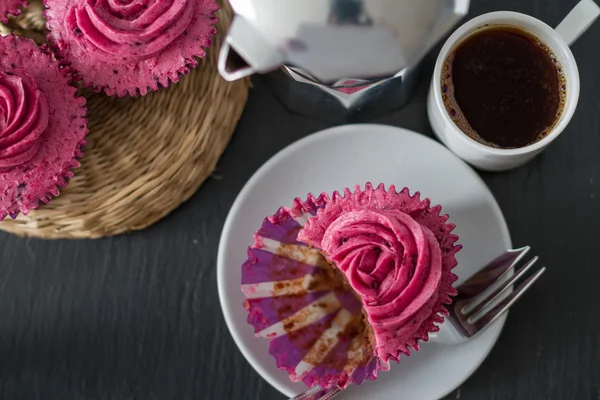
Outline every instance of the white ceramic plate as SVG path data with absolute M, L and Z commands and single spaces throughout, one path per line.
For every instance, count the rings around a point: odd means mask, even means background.
M 510 236 L 500 208 L 484 183 L 473 170 L 439 143 L 416 133 L 394 127 L 378 125 L 346 125 L 315 133 L 287 147 L 262 166 L 247 183 L 234 203 L 224 226 L 218 254 L 218 282 L 221 305 L 230 332 L 245 357 L 262 377 L 289 398 L 307 389 L 303 384 L 291 382 L 286 373 L 277 369 L 274 361 L 268 353 L 268 340 L 254 337 L 252 327 L 246 323 L 247 312 L 242 306 L 244 297 L 240 289 L 241 279 L 241 265 L 246 259 L 246 253 L 254 232 L 260 228 L 263 218 L 274 213 L 282 205 L 289 206 L 295 197 L 305 198 L 307 193 L 331 192 L 367 182 L 393 184 L 399 189 L 405 186 L 431 199 L 433 204 L 442 204 L 443 210 L 457 226 L 455 231 L 464 247 L 458 254 L 459 265 L 455 270 L 461 282 L 511 245 Z M 381 373 L 377 381 L 350 388 L 341 397 L 345 399 L 398 400 L 433 400 L 441 398 L 456 388 L 470 376 L 483 361 L 495 343 L 505 321 L 505 316 L 476 338 L 460 346 L 447 346 L 425 342 L 420 351 L 402 359 L 399 365 L 393 364 L 389 372 Z

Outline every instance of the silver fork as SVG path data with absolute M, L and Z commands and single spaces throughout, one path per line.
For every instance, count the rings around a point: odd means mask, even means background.
M 438 343 L 449 344 L 458 344 L 463 343 L 471 338 L 498 319 L 525 293 L 544 272 L 546 268 L 542 267 L 522 282 L 513 291 L 513 284 L 522 279 L 538 260 L 537 256 L 533 257 L 519 269 L 515 271 L 516 267 L 530 250 L 530 245 L 522 248 L 507 250 L 457 287 L 458 293 L 451 305 L 445 306 L 449 313 L 438 332 L 430 334 L 430 340 Z M 326 389 L 316 386 L 289 400 L 330 400 L 343 390 L 336 387 Z

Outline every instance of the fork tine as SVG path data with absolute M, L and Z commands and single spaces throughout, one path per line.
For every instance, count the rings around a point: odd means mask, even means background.
M 495 307 L 477 320 L 473 325 L 475 325 L 478 332 L 479 331 L 496 320 L 512 306 L 535 282 L 545 271 L 547 269 L 543 267 L 518 286 L 516 290 L 511 293 L 508 297 L 503 300 Z
M 460 311 L 464 314 L 470 314 L 473 310 L 476 307 L 489 297 L 492 292 L 498 288 L 501 283 L 505 281 L 508 271 L 518 264 L 522 259 L 530 250 L 530 246 L 526 246 L 519 249 L 511 250 L 494 260 L 473 276 L 463 283 L 457 288 L 463 297 L 472 297 L 470 300 Z
M 469 317 L 468 322 L 471 323 L 476 322 L 478 318 L 484 315 L 483 311 L 487 312 L 487 308 L 495 302 L 517 281 L 540 259 L 536 256 L 528 262 L 522 267 L 506 282 L 502 284 L 502 286 L 493 291 L 493 293 L 488 296 L 478 305 L 471 310 L 472 315 Z

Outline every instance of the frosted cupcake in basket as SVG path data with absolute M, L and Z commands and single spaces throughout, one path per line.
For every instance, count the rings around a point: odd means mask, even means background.
M 79 166 L 78 160 L 82 155 L 81 150 L 87 130 L 85 99 L 76 95 L 76 88 L 70 85 L 68 69 L 60 69 L 58 63 L 54 62 L 51 55 L 41 50 L 33 41 L 9 35 L 0 39 L 0 143 L 0 221 L 9 216 L 15 218 L 20 213 L 26 214 L 59 194 L 59 189 L 66 186 L 67 182 L 73 175 L 72 169 Z
M 170 82 L 177 82 L 180 76 L 189 73 L 190 69 L 198 65 L 197 57 L 204 57 L 206 48 L 212 45 L 211 37 L 217 32 L 213 26 L 218 21 L 214 14 L 218 7 L 214 0 L 141 0 L 123 1 L 101 0 L 45 0 L 47 24 L 49 30 L 48 41 L 62 63 L 71 67 L 84 86 L 109 95 L 144 95 L 149 91 L 168 86 Z
M 393 185 L 386 190 L 382 184 L 375 189 L 368 182 L 363 190 L 358 185 L 353 191 L 346 189 L 344 193 L 322 194 L 317 198 L 309 194 L 305 201 L 295 199 L 291 208 L 282 207 L 274 215 L 267 217 L 256 234 L 246 262 L 242 265 L 242 290 L 246 296 L 245 306 L 248 312 L 248 320 L 257 335 L 269 339 L 269 350 L 279 368 L 287 372 L 292 381 L 303 381 L 307 386 L 344 387 L 350 383 L 359 384 L 368 379 L 376 379 L 378 370 L 388 370 L 390 359 L 398 362 L 401 357 L 419 349 L 419 341 L 428 341 L 428 332 L 435 332 L 447 313 L 444 307 L 456 293 L 452 286 L 457 277 L 450 271 L 457 265 L 455 255 L 460 249 L 447 215 L 440 215 L 441 206 L 430 206 L 429 199 L 420 199 L 419 192 L 411 196 L 407 188 L 398 192 Z

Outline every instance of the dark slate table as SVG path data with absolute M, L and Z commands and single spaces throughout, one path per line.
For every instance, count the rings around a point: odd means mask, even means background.
M 215 266 L 219 236 L 229 208 L 245 182 L 262 163 L 291 142 L 331 125 L 287 112 L 258 78 L 237 131 L 213 178 L 209 179 L 192 199 L 161 222 L 144 231 L 95 241 L 41 241 L 0 234 L 0 399 L 142 399 L 241 399 L 284 399 L 249 366 L 230 337 L 219 308 Z M 567 130 L 544 154 L 526 166 L 508 173 L 482 174 L 504 211 L 515 245 L 531 244 L 550 270 L 512 312 L 499 341 L 479 370 L 447 399 L 475 400 L 488 399 L 600 399 L 600 261 L 600 50 L 600 21 L 572 47 L 578 62 L 582 85 L 579 106 Z M 503 8 L 529 13 L 555 26 L 577 0 L 473 0 L 471 15 Z M 428 78 L 424 78 L 412 102 L 406 108 L 375 120 L 432 135 L 426 116 L 425 106 Z M 433 54 L 426 61 L 425 77 L 432 71 Z

